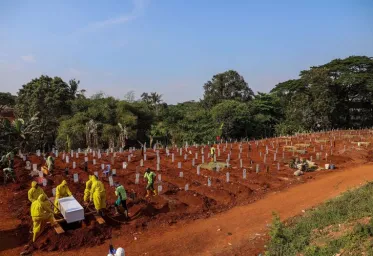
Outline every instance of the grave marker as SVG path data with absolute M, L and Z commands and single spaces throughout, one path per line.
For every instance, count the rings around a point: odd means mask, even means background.
M 73 176 L 74 182 L 77 183 L 78 183 L 79 179 L 78 181 L 78 175 L 76 172 Z
M 141 159 L 140 162 L 140 166 L 143 167 L 144 166 L 143 159 Z
M 69 156 L 66 156 L 66 163 L 69 163 Z
M 109 184 L 111 187 L 114 186 L 113 177 L 111 176 L 109 176 Z
M 77 168 L 76 167 L 76 162 L 73 162 L 73 169 Z
M 259 164 L 256 164 L 256 173 L 259 173 L 260 169 L 259 171 Z
M 96 171 L 95 170 L 94 174 L 97 178 L 98 176 L 98 172 Z
M 211 179 L 212 178 L 208 177 L 208 187 L 211 187 Z
M 158 185 L 158 193 L 159 195 L 162 191 L 162 185 Z
M 243 169 L 243 179 L 246 179 L 246 174 L 247 176 L 246 170 L 247 169 Z
M 197 168 L 197 175 L 200 175 L 200 165 L 198 165 Z
M 136 173 L 135 180 L 135 184 L 139 184 L 140 173 Z
M 56 188 L 54 188 L 53 187 L 52 192 L 53 197 L 55 197 L 56 193 Z
M 188 191 L 189 189 L 189 184 L 186 184 L 185 187 L 185 191 Z
M 229 182 L 230 175 L 228 171 L 226 174 L 226 182 Z
M 183 171 L 179 172 L 179 177 L 182 178 L 183 178 L 183 172 L 181 172 Z

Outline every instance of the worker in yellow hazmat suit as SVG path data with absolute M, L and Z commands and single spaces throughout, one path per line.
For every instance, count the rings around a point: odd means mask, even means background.
M 85 202 L 89 202 L 91 189 L 93 180 L 93 175 L 89 175 L 89 178 L 87 182 L 86 181 L 86 186 L 84 192 L 84 200 Z
M 215 155 L 215 151 L 216 151 L 214 146 L 212 146 L 210 150 L 211 163 L 212 162 L 214 162 Z
M 56 188 L 56 193 L 54 205 L 55 205 L 54 212 L 57 213 L 59 212 L 59 204 L 58 199 L 66 197 L 73 195 L 72 194 L 67 185 L 67 182 L 64 180 L 63 180 L 60 185 L 59 184 Z
M 92 185 L 90 195 L 90 201 L 94 200 L 93 201 L 95 208 L 100 215 L 102 216 L 103 215 L 103 211 L 102 210 L 106 208 L 106 193 L 105 188 L 102 182 L 98 180 L 99 179 L 95 176 L 93 176 L 92 179 Z
M 45 225 L 48 221 L 53 225 L 55 225 L 55 220 L 53 214 L 53 210 L 51 209 L 51 205 L 47 198 L 44 194 L 40 194 L 42 195 L 39 195 L 38 199 L 33 202 L 30 209 L 32 219 L 33 223 L 33 243 L 41 232 Z
M 40 187 L 36 181 L 32 181 L 31 186 L 31 187 L 28 192 L 28 200 L 32 203 L 36 200 L 38 199 L 39 195 L 45 195 L 47 197 L 45 193 L 41 187 Z

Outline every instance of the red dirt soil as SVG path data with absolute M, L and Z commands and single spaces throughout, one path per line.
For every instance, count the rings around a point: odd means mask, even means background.
M 135 200 L 128 200 L 129 212 L 132 220 L 125 222 L 121 217 L 105 218 L 106 224 L 100 226 L 91 218 L 87 218 L 79 228 L 65 227 L 68 231 L 58 236 L 53 229 L 47 229 L 33 246 L 37 250 L 34 255 L 45 255 L 41 251 L 56 251 L 57 254 L 51 252 L 47 255 L 58 255 L 62 250 L 64 255 L 75 255 L 84 251 L 95 251 L 94 255 L 105 255 L 109 238 L 113 239 L 114 245 L 125 246 L 130 255 L 154 255 L 181 255 L 199 254 L 204 255 L 219 254 L 223 250 L 226 256 L 235 251 L 240 255 L 245 251 L 244 255 L 262 251 L 266 235 L 262 234 L 258 240 L 247 237 L 254 235 L 250 230 L 264 226 L 263 220 L 270 221 L 270 214 L 279 204 L 287 202 L 287 197 L 268 203 L 274 192 L 282 191 L 293 185 L 316 180 L 293 189 L 303 188 L 324 180 L 335 181 L 328 178 L 339 173 L 338 169 L 372 161 L 371 145 L 358 147 L 354 141 L 372 141 L 371 132 L 365 131 L 343 131 L 305 135 L 289 138 L 287 144 L 307 143 L 311 145 L 303 156 L 297 153 L 285 152 L 285 156 L 282 160 L 282 150 L 286 143 L 285 137 L 258 141 L 258 148 L 254 141 L 250 142 L 252 152 L 248 151 L 249 145 L 245 141 L 242 145 L 243 168 L 239 168 L 239 143 L 228 144 L 227 149 L 223 152 L 224 143 L 220 145 L 221 155 L 217 160 L 224 162 L 232 145 L 231 167 L 218 172 L 201 169 L 201 174 L 197 176 L 196 167 L 191 166 L 191 160 L 198 151 L 199 157 L 195 164 L 201 164 L 201 148 L 189 147 L 187 161 L 173 148 L 169 151 L 175 153 L 175 162 L 171 163 L 171 156 L 167 157 L 164 149 L 160 150 L 161 169 L 163 190 L 161 195 L 145 200 L 145 183 L 141 178 L 146 167 L 156 169 L 156 153 L 152 150 L 147 150 L 147 159 L 144 163 L 144 167 L 140 167 L 141 152 L 136 151 L 126 170 L 122 170 L 122 162 L 127 160 L 128 152 L 116 153 L 115 162 L 112 168 L 118 170 L 114 180 L 124 185 L 128 194 L 133 193 L 137 195 Z M 16 159 L 15 166 L 19 184 L 0 185 L 0 207 L 0 215 L 4 216 L 0 226 L 0 255 L 17 255 L 32 236 L 28 232 L 31 226 L 27 196 L 27 191 L 32 180 L 28 175 L 23 161 Z M 44 190 L 52 197 L 52 190 L 62 179 L 66 179 L 76 199 L 82 203 L 84 187 L 88 174 L 83 171 L 84 152 L 78 158 L 70 157 L 70 173 L 66 178 L 63 171 L 66 166 L 60 154 L 56 162 L 56 175 L 48 179 L 48 183 Z M 284 165 L 293 157 L 316 158 L 316 152 L 322 152 L 323 157 L 315 163 L 321 165 L 331 162 L 337 166 L 338 170 L 326 170 L 308 173 L 297 178 L 293 174 L 294 170 Z M 320 189 L 313 186 L 312 190 L 300 190 L 297 199 L 302 207 L 313 206 L 309 202 L 319 203 L 326 195 L 317 196 L 303 191 L 314 191 Z M 233 232 L 223 241 L 230 241 L 241 236 L 240 240 L 247 239 L 251 241 L 242 246 L 238 243 L 233 246 L 216 246 L 218 241 L 223 242 L 216 233 L 217 226 L 222 226 L 220 233 Z M 104 153 L 94 166 L 92 161 L 93 155 L 89 154 L 89 175 L 95 171 L 101 172 L 101 163 L 110 164 L 114 155 Z M 101 178 L 105 184 L 109 206 L 115 202 L 114 188 L 110 187 L 107 178 Z M 286 218 L 299 213 L 299 205 L 292 205 L 284 214 L 280 211 L 281 216 Z M 44 161 L 32 154 L 28 159 L 33 163 L 37 163 L 39 170 Z M 265 153 L 267 144 L 269 152 L 265 165 L 259 152 Z M 79 183 L 73 183 L 72 173 L 79 173 Z M 178 162 L 182 162 L 183 179 L 179 177 Z M 140 171 L 140 184 L 135 184 L 135 172 Z M 266 205 L 265 209 L 253 207 L 263 201 Z M 247 179 L 242 179 L 242 171 L 247 168 Z M 261 170 L 257 175 L 254 167 L 258 162 Z M 207 186 L 207 177 L 212 179 L 212 187 Z M 230 174 L 230 183 L 225 180 L 227 170 Z M 273 160 L 273 155 L 278 146 L 277 160 Z M 206 162 L 209 148 L 205 147 L 204 152 Z M 113 207 L 109 207 L 107 215 L 112 216 Z M 72 170 L 72 161 L 77 162 L 77 168 Z M 211 231 L 215 228 L 213 235 L 203 235 Z M 225 221 L 215 221 L 217 215 Z M 189 191 L 184 190 L 185 184 L 189 184 Z M 237 223 L 236 230 L 228 228 Z M 280 162 L 280 171 L 277 170 L 277 161 Z M 270 191 L 271 195 L 259 201 Z M 234 207 L 234 209 L 222 214 L 218 214 Z M 318 142 L 314 140 L 330 140 L 327 142 Z M 228 219 L 231 213 L 236 219 Z M 144 238 L 149 238 L 144 246 Z M 89 248 L 104 243 L 106 245 Z M 278 194 L 285 195 L 289 190 Z M 301 201 L 308 196 L 307 202 Z M 324 158 L 328 151 L 328 160 Z M 267 165 L 270 171 L 265 172 Z M 136 242 L 135 237 L 142 240 Z M 70 254 L 65 250 L 72 250 Z

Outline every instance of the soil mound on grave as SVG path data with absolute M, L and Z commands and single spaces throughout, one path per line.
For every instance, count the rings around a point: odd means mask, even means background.
M 63 251 L 78 248 L 98 245 L 102 243 L 107 239 L 111 238 L 112 231 L 111 227 L 104 225 L 100 225 L 92 218 L 88 218 L 83 222 L 81 227 L 71 227 L 75 230 L 68 230 L 68 226 L 64 224 L 65 233 L 58 235 L 52 228 L 48 228 L 45 233 L 41 235 L 33 245 L 34 248 L 39 250 L 54 251 L 58 250 Z

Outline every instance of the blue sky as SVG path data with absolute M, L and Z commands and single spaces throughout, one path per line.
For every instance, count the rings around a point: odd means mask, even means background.
M 262 1 L 240 0 L 140 0 L 104 1 L 82 0 L 47 1 L 41 0 L 30 1 L 2 0 L 0 4 L 0 90 L 16 93 L 23 84 L 40 75 L 59 76 L 66 80 L 75 78 L 81 81 L 80 87 L 87 90 L 88 95 L 101 91 L 121 99 L 129 91 L 134 90 L 138 98 L 142 92 L 156 91 L 161 94 L 167 103 L 175 103 L 190 100 L 197 100 L 203 96 L 203 84 L 215 74 L 230 69 L 238 70 L 254 91 L 267 92 L 279 82 L 298 77 L 300 71 L 315 65 L 321 65 L 335 58 L 342 58 L 352 55 L 364 55 L 373 56 L 373 0 L 364 0 Z

